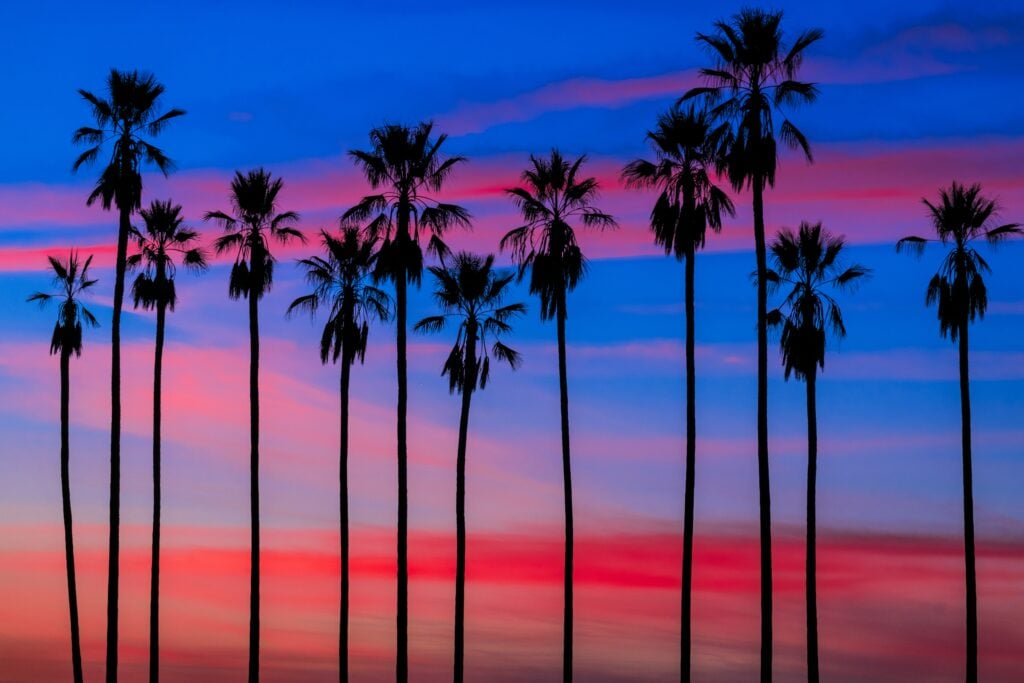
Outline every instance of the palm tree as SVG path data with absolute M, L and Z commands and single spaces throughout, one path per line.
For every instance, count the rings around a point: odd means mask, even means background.
M 212 211 L 205 214 L 204 220 L 218 220 L 227 231 L 214 242 L 216 253 L 235 252 L 235 260 L 230 272 L 228 292 L 231 299 L 247 298 L 248 302 L 250 349 L 250 479 L 251 557 L 249 657 L 249 682 L 254 683 L 259 679 L 260 589 L 259 478 L 259 331 L 258 302 L 272 286 L 274 259 L 270 250 L 270 242 L 275 241 L 283 245 L 294 240 L 305 242 L 303 235 L 293 226 L 300 216 L 294 211 L 278 212 L 278 196 L 283 186 L 283 179 L 275 178 L 266 170 L 260 168 L 244 173 L 237 170 L 231 184 L 232 212 Z
M 624 169 L 623 176 L 628 186 L 660 189 L 660 193 L 651 212 L 650 223 L 657 244 L 663 247 L 666 254 L 685 261 L 686 361 L 687 432 L 682 571 L 680 651 L 681 660 L 680 679 L 689 681 L 691 673 L 691 630 L 692 560 L 696 446 L 694 278 L 696 250 L 704 246 L 707 228 L 720 232 L 722 213 L 735 214 L 731 199 L 711 179 L 715 158 L 711 135 L 712 122 L 706 112 L 697 110 L 692 106 L 685 110 L 675 107 L 659 117 L 657 128 L 647 134 L 656 155 L 655 161 L 635 160 Z
M 806 49 L 822 37 L 822 30 L 814 29 L 803 32 L 787 47 L 781 30 L 782 12 L 769 12 L 759 9 L 743 9 L 728 22 L 717 21 L 714 34 L 697 33 L 697 40 L 709 49 L 715 62 L 712 68 L 700 69 L 708 85 L 689 90 L 680 100 L 699 98 L 712 106 L 711 115 L 723 122 L 715 132 L 722 149 L 721 167 L 737 192 L 747 186 L 752 190 L 757 278 L 758 405 L 757 415 L 761 558 L 761 680 L 768 683 L 772 675 L 772 599 L 770 498 L 767 419 L 767 263 L 763 195 L 766 186 L 774 186 L 777 162 L 775 116 L 783 118 L 776 133 L 783 143 L 802 152 L 811 161 L 811 149 L 805 136 L 785 115 L 784 110 L 790 106 L 813 102 L 819 93 L 814 85 L 796 80 Z
M 516 274 L 502 274 L 495 271 L 493 254 L 484 258 L 463 252 L 455 256 L 451 266 L 429 267 L 436 281 L 434 297 L 442 314 L 425 318 L 414 325 L 416 331 L 441 332 L 450 320 L 457 323 L 456 339 L 440 374 L 448 376 L 450 393 L 460 393 L 462 397 L 457 456 L 456 509 L 457 535 L 457 553 L 454 634 L 454 682 L 462 683 L 464 670 L 464 624 L 466 545 L 465 496 L 466 454 L 470 405 L 473 391 L 486 388 L 490 370 L 490 357 L 506 363 L 514 370 L 520 363 L 520 354 L 501 342 L 499 338 L 511 331 L 510 320 L 526 311 L 522 303 L 503 304 L 505 293 Z M 495 339 L 488 349 L 490 338 Z
M 81 356 L 83 323 L 93 327 L 98 326 L 96 318 L 80 301 L 81 295 L 98 281 L 89 278 L 88 269 L 93 258 L 89 256 L 81 267 L 77 252 L 72 250 L 67 261 L 63 262 L 54 257 L 48 257 L 59 291 L 52 293 L 36 292 L 28 298 L 28 302 L 38 302 L 41 306 L 53 300 L 58 300 L 59 306 L 57 319 L 52 336 L 50 350 L 51 355 L 60 353 L 61 413 L 61 477 L 66 566 L 69 604 L 73 674 L 75 683 L 82 683 L 83 679 L 73 541 L 73 533 L 69 469 L 69 445 L 70 361 L 71 355 Z
M 351 367 L 358 360 L 361 364 L 365 357 L 370 319 L 386 321 L 390 314 L 390 300 L 386 293 L 370 284 L 368 280 L 376 259 L 374 239 L 362 239 L 358 227 L 345 227 L 340 238 L 321 231 L 324 257 L 314 256 L 298 262 L 306 268 L 306 279 L 314 291 L 294 300 L 288 308 L 289 315 L 298 310 L 308 311 L 311 315 L 324 306 L 330 310 L 320 339 L 320 356 L 322 363 L 341 361 L 340 394 L 340 508 L 341 572 L 339 650 L 339 681 L 348 682 L 349 558 L 348 452 L 349 444 L 349 391 Z
M 818 369 L 824 369 L 828 333 L 840 340 L 847 334 L 838 302 L 825 290 L 832 289 L 851 289 L 870 271 L 859 265 L 844 267 L 839 264 L 845 245 L 844 239 L 824 231 L 820 222 L 813 225 L 803 222 L 797 233 L 783 229 L 771 246 L 774 268 L 767 271 L 768 287 L 773 290 L 783 286 L 789 290 L 780 307 L 768 312 L 769 325 L 781 328 L 781 355 L 787 381 L 791 375 L 806 382 L 806 399 L 808 447 L 806 583 L 807 657 L 808 680 L 812 683 L 819 681 L 816 588 L 816 484 L 817 450 L 816 383 Z
M 966 587 L 966 618 L 967 682 L 977 682 L 977 605 L 974 536 L 968 329 L 970 323 L 983 317 L 987 307 L 987 292 L 983 277 L 991 269 L 974 245 L 981 238 L 994 245 L 1009 237 L 1022 234 L 1019 224 L 991 225 L 998 211 L 997 202 L 982 195 L 982 186 L 975 184 L 968 187 L 954 181 L 949 189 L 940 189 L 940 202 L 936 205 L 924 199 L 937 237 L 931 239 L 915 236 L 907 237 L 897 242 L 897 251 L 909 250 L 920 256 L 929 242 L 939 242 L 945 247 L 951 247 L 926 289 L 926 305 L 937 304 L 940 335 L 959 343 L 959 365 L 961 406 Z
M 596 178 L 579 178 L 579 171 L 587 157 L 583 156 L 571 161 L 554 148 L 547 159 L 530 155 L 531 167 L 523 171 L 521 179 L 524 186 L 506 190 L 520 211 L 525 223 L 509 231 L 501 240 L 501 250 L 509 249 L 517 266 L 520 280 L 530 271 L 529 290 L 539 297 L 541 320 L 556 320 L 558 353 L 565 529 L 563 648 L 563 681 L 572 681 L 573 613 L 573 520 L 566 357 L 565 322 L 567 315 L 567 294 L 573 291 L 585 274 L 586 260 L 578 244 L 572 222 L 579 221 L 583 226 L 597 228 L 616 228 L 616 220 L 593 205 L 599 191 Z
M 107 606 L 106 681 L 112 682 L 117 680 L 118 638 L 121 402 L 120 397 L 120 321 L 124 295 L 127 246 L 131 228 L 131 214 L 141 208 L 142 184 L 141 168 L 150 163 L 167 176 L 174 164 L 163 151 L 143 138 L 157 136 L 172 119 L 184 115 L 184 110 L 174 109 L 161 113 L 159 100 L 165 89 L 151 74 L 136 71 L 124 72 L 112 69 L 107 79 L 107 98 L 103 99 L 86 90 L 77 91 L 91 107 L 96 126 L 80 127 L 73 135 L 73 142 L 90 145 L 74 162 L 73 170 L 95 161 L 106 143 L 110 143 L 110 157 L 86 203 L 91 206 L 98 198 L 105 211 L 116 205 L 119 215 L 111 339 L 111 447 L 109 548 Z
M 381 239 L 374 277 L 391 281 L 395 287 L 396 346 L 398 387 L 397 406 L 397 458 L 398 470 L 396 679 L 401 683 L 408 679 L 408 574 L 407 551 L 408 506 L 407 475 L 407 285 L 419 286 L 424 261 L 419 238 L 429 236 L 428 251 L 440 254 L 448 252 L 440 237 L 452 226 L 469 227 L 469 214 L 463 207 L 438 201 L 433 195 L 441 191 L 456 166 L 466 159 L 461 156 L 444 157 L 440 148 L 448 137 L 443 134 L 432 137 L 432 123 L 421 123 L 414 127 L 392 124 L 373 129 L 369 135 L 371 147 L 368 151 L 354 150 L 348 152 L 377 194 L 366 196 L 342 216 L 343 221 L 369 222 L 364 230 L 371 239 Z
M 177 300 L 175 285 L 175 254 L 188 268 L 198 271 L 206 269 L 205 254 L 196 244 L 199 235 L 195 230 L 185 227 L 180 205 L 154 200 L 148 209 L 141 210 L 146 232 L 132 229 L 139 251 L 127 258 L 128 269 L 143 268 L 134 281 L 132 289 L 134 306 L 156 311 L 156 329 L 153 400 L 153 513 L 150 611 L 150 681 L 154 683 L 159 679 L 159 587 L 161 492 L 161 432 L 162 366 L 166 313 L 174 310 Z

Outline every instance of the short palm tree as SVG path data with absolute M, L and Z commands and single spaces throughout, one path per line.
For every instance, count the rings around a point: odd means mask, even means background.
M 522 186 L 506 190 L 522 214 L 524 224 L 508 232 L 501 240 L 501 250 L 509 250 L 517 266 L 520 280 L 529 272 L 529 290 L 539 297 L 541 320 L 555 319 L 557 328 L 565 529 L 563 646 L 563 681 L 572 681 L 573 651 L 573 512 L 571 475 L 565 325 L 567 314 L 567 294 L 575 289 L 585 275 L 586 259 L 576 239 L 574 221 L 591 228 L 616 228 L 614 217 L 595 207 L 599 184 L 594 177 L 580 178 L 580 170 L 587 157 L 568 160 L 556 149 L 546 158 L 531 155 L 530 167 L 521 174 Z
M 362 238 L 358 227 L 345 227 L 340 238 L 321 231 L 324 256 L 315 256 L 298 261 L 306 269 L 306 279 L 314 291 L 294 300 L 288 308 L 288 314 L 301 310 L 314 314 L 323 307 L 329 310 L 320 341 L 320 356 L 322 363 L 341 361 L 340 380 L 340 508 L 341 570 L 339 656 L 339 681 L 348 681 L 349 559 L 348 453 L 349 449 L 349 392 L 351 368 L 357 360 L 363 362 L 367 346 L 369 323 L 373 320 L 386 321 L 390 315 L 390 300 L 386 293 L 370 284 L 369 280 L 376 258 L 376 240 Z
M 442 190 L 456 166 L 466 160 L 460 156 L 447 157 L 440 151 L 447 135 L 433 137 L 432 123 L 422 123 L 414 127 L 392 124 L 373 129 L 370 133 L 370 150 L 350 150 L 350 155 L 377 194 L 366 196 L 342 216 L 343 221 L 367 222 L 365 231 L 370 238 L 381 240 L 374 274 L 378 280 L 388 280 L 395 285 L 396 354 L 398 386 L 397 408 L 398 518 L 397 540 L 396 679 L 400 683 L 408 680 L 408 572 L 407 549 L 408 525 L 407 458 L 407 287 L 409 283 L 418 286 L 422 276 L 423 258 L 420 239 L 428 240 L 428 250 L 440 255 L 448 251 L 440 237 L 452 226 L 469 227 L 469 214 L 463 207 L 438 201 L 434 195 Z
M 305 242 L 305 238 L 294 226 L 300 216 L 294 211 L 279 212 L 278 197 L 284 182 L 262 168 L 244 173 L 237 171 L 231 184 L 232 212 L 212 211 L 205 215 L 204 220 L 216 220 L 224 226 L 226 232 L 214 242 L 216 253 L 234 252 L 235 259 L 230 272 L 228 292 L 231 299 L 247 298 L 248 302 L 250 349 L 250 476 L 251 556 L 249 660 L 249 682 L 255 683 L 259 678 L 260 589 L 259 476 L 259 301 L 272 286 L 274 259 L 270 249 L 272 241 L 283 245 L 293 241 Z
M 693 544 L 696 432 L 695 387 L 695 310 L 694 299 L 695 253 L 704 246 L 708 228 L 720 232 L 722 212 L 734 215 L 733 204 L 725 192 L 712 182 L 716 151 L 711 137 L 712 121 L 706 112 L 696 110 L 692 105 L 686 110 L 675 107 L 659 117 L 657 128 L 647 134 L 655 154 L 655 160 L 635 160 L 624 169 L 623 176 L 628 186 L 661 190 L 649 217 L 656 244 L 664 248 L 666 254 L 685 261 L 686 363 L 687 430 L 682 573 L 680 651 L 681 661 L 681 680 L 690 680 L 691 671 L 692 548 Z
M 777 163 L 776 133 L 783 143 L 812 159 L 811 149 L 805 135 L 784 115 L 787 107 L 814 102 L 818 92 L 815 85 L 797 80 L 805 50 L 823 36 L 822 31 L 815 29 L 802 32 L 787 47 L 781 27 L 783 12 L 770 12 L 759 9 L 743 9 L 729 21 L 718 21 L 712 34 L 698 33 L 697 40 L 709 49 L 714 60 L 713 67 L 700 70 L 708 85 L 689 90 L 681 99 L 699 98 L 712 107 L 711 115 L 722 122 L 715 133 L 722 150 L 721 165 L 737 192 L 747 186 L 752 191 L 757 278 L 758 405 L 757 414 L 761 554 L 761 681 L 765 683 L 772 678 L 772 599 L 770 498 L 767 415 L 767 257 L 763 197 L 766 186 L 774 186 Z M 776 116 L 783 118 L 776 131 Z
M 981 238 L 994 245 L 1009 237 L 1022 234 L 1019 224 L 992 225 L 998 209 L 995 201 L 984 196 L 980 185 L 965 186 L 954 181 L 949 189 L 940 189 L 940 200 L 938 204 L 923 200 L 929 212 L 935 234 L 932 239 L 916 236 L 907 237 L 897 242 L 897 251 L 909 250 L 920 256 L 929 242 L 937 242 L 949 249 L 937 272 L 929 282 L 926 293 L 926 305 L 937 304 L 940 334 L 959 344 L 959 365 L 961 406 L 966 587 L 966 636 L 967 682 L 977 682 L 977 597 L 975 563 L 969 369 L 969 353 L 968 332 L 970 323 L 983 317 L 987 307 L 987 292 L 983 277 L 991 268 L 974 246 Z
M 462 683 L 464 670 L 464 620 L 466 553 L 465 484 L 468 426 L 471 401 L 474 391 L 485 388 L 489 378 L 491 356 L 516 370 L 520 362 L 520 354 L 500 341 L 501 337 L 511 331 L 510 320 L 526 311 L 522 303 L 504 304 L 505 292 L 515 277 L 515 273 L 501 274 L 495 270 L 493 254 L 484 258 L 463 252 L 454 256 L 450 265 L 429 267 L 436 281 L 434 298 L 442 314 L 424 318 L 415 325 L 416 331 L 441 332 L 449 322 L 457 325 L 455 342 L 442 368 L 441 374 L 448 377 L 450 393 L 460 393 L 462 397 L 457 452 L 456 508 L 457 536 L 457 553 L 454 630 L 454 682 Z
M 821 223 L 812 225 L 805 222 L 800 225 L 798 232 L 783 229 L 771 246 L 773 268 L 767 271 L 769 289 L 786 288 L 788 292 L 780 307 L 768 312 L 769 325 L 781 328 L 780 346 L 786 380 L 791 376 L 806 383 L 806 407 L 808 438 L 806 586 L 807 658 L 808 680 L 812 683 L 819 681 L 816 588 L 816 480 L 817 456 L 816 378 L 819 368 L 824 370 L 828 335 L 840 340 L 847 335 L 840 307 L 828 290 L 850 289 L 868 274 L 868 270 L 860 265 L 842 266 L 840 261 L 845 245 L 844 239 L 823 230 Z
M 156 311 L 156 329 L 153 401 L 153 509 L 150 614 L 150 681 L 154 683 L 159 679 L 159 594 L 161 487 L 162 366 L 166 317 L 167 310 L 173 311 L 177 302 L 175 286 L 176 257 L 187 267 L 197 272 L 206 269 L 206 260 L 203 250 L 197 246 L 198 232 L 183 225 L 182 206 L 156 200 L 140 212 L 144 222 L 144 231 L 133 230 L 139 252 L 128 257 L 127 265 L 129 269 L 142 268 L 132 286 L 134 307 Z
M 120 456 L 121 404 L 120 321 L 123 304 L 128 240 L 131 232 L 131 214 L 141 208 L 143 186 L 141 172 L 143 165 L 151 164 L 167 176 L 174 164 L 162 151 L 144 138 L 159 135 L 171 119 L 184 115 L 184 110 L 172 109 L 161 112 L 160 99 L 165 89 L 152 75 L 136 71 L 124 72 L 112 69 L 107 79 L 107 99 L 84 90 L 78 92 L 91 107 L 96 126 L 81 127 L 74 133 L 73 142 L 90 145 L 74 162 L 73 170 L 95 161 L 106 144 L 110 146 L 110 157 L 86 203 L 91 206 L 98 198 L 105 211 L 116 205 L 119 215 L 111 337 L 111 456 L 109 547 L 107 606 L 106 677 L 107 682 L 116 681 L 118 670 L 119 521 L 120 511 Z
M 51 339 L 50 354 L 60 354 L 61 478 L 67 582 L 68 589 L 73 675 L 75 683 L 81 683 L 83 679 L 74 555 L 72 515 L 70 491 L 69 456 L 70 357 L 81 355 L 83 324 L 94 327 L 98 326 L 96 318 L 81 302 L 81 295 L 98 281 L 89 278 L 88 270 L 92 259 L 91 255 L 81 264 L 77 253 L 72 250 L 66 262 L 50 256 L 49 260 L 59 291 L 51 293 L 37 292 L 27 299 L 31 302 L 37 302 L 41 305 L 56 300 L 59 306 L 57 319 Z

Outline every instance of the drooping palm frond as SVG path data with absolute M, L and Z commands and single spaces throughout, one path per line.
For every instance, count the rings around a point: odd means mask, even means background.
M 173 311 L 177 302 L 175 280 L 177 267 L 176 258 L 189 269 L 199 273 L 208 267 L 204 250 L 197 244 L 199 235 L 195 230 L 184 225 L 181 206 L 173 204 L 171 200 L 162 201 L 154 200 L 147 209 L 141 210 L 144 226 L 143 231 L 133 230 L 137 251 L 128 257 L 128 267 L 134 269 L 141 269 L 132 286 L 133 303 L 138 308 L 153 309 L 162 305 Z
M 436 284 L 433 296 L 440 313 L 420 320 L 414 328 L 417 332 L 438 333 L 445 329 L 449 321 L 457 325 L 456 338 L 443 366 L 441 374 L 448 377 L 450 392 L 457 393 L 485 388 L 489 378 L 491 356 L 515 369 L 521 363 L 520 354 L 502 342 L 501 338 L 512 331 L 511 320 L 525 313 L 525 306 L 520 303 L 504 304 L 505 295 L 515 278 L 515 273 L 502 273 L 494 267 L 494 255 L 482 257 L 463 252 L 454 255 L 447 265 L 429 267 Z
M 93 313 L 81 303 L 81 298 L 84 293 L 96 284 L 97 280 L 90 277 L 89 270 L 92 260 L 92 256 L 87 257 L 83 264 L 76 250 L 71 250 L 66 262 L 49 255 L 48 260 L 54 273 L 53 281 L 58 290 L 54 292 L 35 292 L 27 298 L 27 302 L 37 302 L 41 307 L 55 300 L 58 304 L 58 317 L 51 337 L 50 354 L 64 353 L 81 356 L 83 323 L 91 327 L 97 327 L 99 323 Z

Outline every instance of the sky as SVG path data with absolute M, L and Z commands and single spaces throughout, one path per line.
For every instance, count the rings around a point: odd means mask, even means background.
M 261 165 L 284 179 L 281 206 L 301 213 L 300 228 L 313 237 L 369 190 L 345 152 L 367 146 L 367 132 L 380 123 L 433 120 L 449 153 L 467 156 L 443 196 L 471 210 L 474 229 L 451 235 L 450 246 L 488 254 L 518 219 L 503 189 L 514 186 L 531 153 L 588 154 L 584 168 L 601 182 L 599 205 L 619 219 L 619 230 L 580 236 L 590 262 L 587 278 L 569 300 L 568 361 L 577 535 L 577 680 L 666 682 L 677 678 L 684 428 L 683 267 L 654 248 L 646 221 L 654 197 L 619 183 L 622 165 L 649 152 L 644 134 L 710 61 L 692 38 L 741 3 L 526 2 L 517 3 L 152 3 L 6 7 L 0 33 L 5 141 L 0 173 L 0 682 L 59 679 L 70 676 L 59 479 L 59 361 L 47 354 L 54 313 L 24 303 L 29 293 L 50 286 L 45 257 L 77 248 L 94 256 L 99 283 L 88 303 L 101 320 L 72 364 L 71 480 L 86 678 L 103 670 L 109 435 L 109 342 L 116 215 L 84 205 L 98 169 L 71 174 L 73 129 L 91 122 L 77 89 L 101 90 L 109 67 L 151 70 L 167 88 L 164 105 L 188 110 L 158 140 L 178 166 L 169 179 L 146 173 L 144 200 L 173 198 L 208 244 L 219 231 L 200 216 L 228 206 L 230 175 Z M 1023 10 L 1017 2 L 783 2 L 786 34 L 821 26 L 826 37 L 809 51 L 803 74 L 821 88 L 819 102 L 792 114 L 814 146 L 815 164 L 783 154 L 777 184 L 765 197 L 768 231 L 816 220 L 848 240 L 847 262 L 871 267 L 871 278 L 841 299 L 849 337 L 831 346 L 819 387 L 819 615 L 822 677 L 836 682 L 963 679 L 963 560 L 957 355 L 924 302 L 924 290 L 942 255 L 930 248 L 920 260 L 894 252 L 896 239 L 930 229 L 922 201 L 954 180 L 982 183 L 1006 221 L 1024 221 Z M 168 320 L 164 378 L 162 668 L 167 681 L 243 680 L 246 669 L 248 565 L 247 307 L 227 298 L 227 267 L 219 259 L 204 276 L 179 275 L 179 306 Z M 500 682 L 560 679 L 562 506 L 555 331 L 521 285 L 512 296 L 529 307 L 509 341 L 525 358 L 520 371 L 499 370 L 473 403 L 468 454 L 467 678 Z M 263 671 L 267 680 L 330 680 L 335 674 L 337 635 L 337 368 L 319 364 L 317 323 L 283 316 L 289 302 L 306 291 L 296 259 L 313 253 L 311 245 L 281 249 L 273 290 L 262 302 Z M 758 666 L 755 300 L 750 195 L 733 192 L 738 210 L 696 259 L 697 417 L 694 668 L 697 681 L 750 680 Z M 1024 475 L 1024 285 L 1015 277 L 1024 243 L 986 250 L 989 312 L 971 331 L 981 680 L 1015 681 L 1024 667 L 1024 506 L 1018 490 Z M 459 406 L 440 374 L 449 338 L 413 335 L 410 346 L 410 679 L 431 682 L 450 678 L 453 598 L 455 456 Z M 396 489 L 394 329 L 374 326 L 365 363 L 352 379 L 352 669 L 358 680 L 383 681 L 393 676 Z M 153 315 L 126 309 L 124 320 L 121 649 L 123 680 L 144 680 L 147 663 Z M 806 453 L 803 386 L 784 377 L 772 349 L 769 381 L 777 681 L 804 678 L 803 535 Z M 410 299 L 410 321 L 434 312 L 427 281 Z

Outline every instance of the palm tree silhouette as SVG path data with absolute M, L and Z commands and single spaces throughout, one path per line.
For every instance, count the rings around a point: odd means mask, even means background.
M 840 261 L 845 245 L 844 239 L 823 230 L 821 223 L 813 224 L 803 222 L 796 233 L 783 229 L 771 246 L 773 266 L 766 274 L 770 291 L 784 286 L 789 290 L 781 306 L 768 313 L 768 325 L 781 329 L 780 347 L 786 380 L 792 375 L 806 383 L 806 399 L 808 446 L 806 584 L 807 658 L 808 680 L 812 683 L 819 681 L 816 587 L 816 484 L 817 450 L 816 383 L 818 368 L 824 369 L 828 333 L 840 340 L 847 335 L 839 304 L 826 289 L 850 289 L 870 272 L 861 265 L 841 266 Z
M 171 119 L 184 115 L 184 110 L 174 109 L 161 113 L 159 103 L 164 88 L 151 74 L 111 69 L 107 79 L 107 98 L 103 99 L 86 90 L 77 91 L 90 104 L 96 125 L 81 127 L 73 134 L 73 143 L 90 145 L 74 162 L 73 171 L 96 160 L 106 142 L 111 144 L 110 157 L 86 203 L 91 206 L 98 198 L 105 211 L 116 205 L 119 215 L 111 339 L 111 461 L 109 547 L 107 608 L 106 681 L 117 681 L 118 636 L 121 399 L 120 394 L 120 320 L 123 305 L 128 238 L 131 232 L 131 214 L 141 208 L 142 184 L 141 167 L 150 163 L 167 176 L 174 164 L 163 151 L 143 138 L 157 136 Z
M 206 269 L 205 254 L 196 244 L 199 236 L 197 232 L 183 225 L 182 206 L 154 200 L 148 209 L 140 210 L 145 225 L 144 232 L 133 229 L 132 233 L 137 242 L 138 252 L 127 258 L 128 269 L 142 268 L 132 285 L 133 306 L 156 311 L 156 329 L 153 401 L 153 513 L 150 610 L 150 681 L 155 683 L 159 678 L 159 578 L 160 556 L 161 482 L 162 367 L 166 313 L 174 310 L 177 300 L 175 285 L 176 268 L 174 260 L 176 254 L 185 266 L 198 272 Z
M 314 315 L 322 306 L 330 309 L 320 340 L 320 356 L 322 363 L 341 361 L 340 394 L 340 509 L 341 571 L 339 653 L 339 681 L 348 682 L 349 555 L 348 464 L 349 436 L 349 391 L 351 367 L 358 360 L 361 364 L 365 357 L 370 320 L 387 321 L 390 315 L 390 300 L 386 293 L 370 284 L 368 280 L 376 259 L 374 239 L 362 239 L 358 227 L 347 226 L 339 239 L 321 230 L 324 256 L 315 256 L 298 261 L 306 270 L 306 279 L 314 291 L 293 300 L 288 309 L 288 316 L 300 309 Z
M 660 189 L 659 194 L 651 213 L 650 224 L 657 244 L 663 247 L 666 254 L 685 261 L 686 363 L 687 428 L 680 641 L 681 680 L 691 680 L 691 633 L 692 567 L 696 434 L 695 390 L 695 329 L 694 294 L 695 252 L 704 246 L 707 229 L 721 231 L 721 213 L 735 214 L 731 199 L 710 180 L 716 158 L 711 136 L 712 121 L 707 113 L 691 107 L 685 110 L 675 107 L 659 117 L 656 129 L 647 134 L 656 155 L 655 161 L 636 160 L 625 167 L 623 176 L 628 186 Z
M 926 293 L 926 305 L 937 304 L 940 334 L 959 344 L 959 368 L 961 405 L 966 588 L 966 680 L 971 683 L 977 682 L 977 598 L 975 565 L 969 364 L 968 328 L 970 323 L 983 317 L 987 307 L 987 292 L 983 277 L 991 268 L 974 246 L 977 240 L 984 239 L 994 246 L 1008 237 L 1022 234 L 1019 224 L 991 225 L 999 209 L 995 201 L 984 196 L 980 184 L 966 186 L 954 181 L 949 189 L 940 189 L 940 202 L 936 204 L 923 200 L 929 211 L 936 237 L 931 239 L 917 236 L 906 237 L 897 242 L 897 251 L 909 250 L 920 257 L 929 242 L 938 242 L 950 248 L 936 273 L 929 282 Z
M 572 162 L 554 148 L 547 159 L 530 155 L 531 167 L 523 171 L 521 179 L 525 186 L 506 190 L 520 211 L 525 223 L 509 232 L 500 240 L 501 249 L 510 251 L 517 266 L 520 281 L 530 271 L 529 290 L 540 298 L 542 320 L 556 319 L 559 375 L 565 527 L 563 660 L 563 681 L 572 681 L 573 649 L 573 521 L 565 331 L 567 294 L 576 287 L 585 274 L 586 260 L 577 242 L 571 221 L 579 220 L 587 228 L 617 228 L 616 220 L 593 205 L 598 193 L 598 181 L 593 177 L 582 179 L 577 176 L 587 157 L 581 156 Z
M 215 220 L 223 224 L 226 232 L 215 240 L 216 253 L 235 252 L 235 260 L 230 272 L 228 292 L 231 299 L 247 298 L 248 302 L 250 349 L 250 478 L 251 556 L 249 660 L 249 682 L 254 683 L 259 679 L 260 601 L 259 468 L 259 331 L 258 302 L 272 286 L 274 259 L 270 250 L 271 239 L 283 245 L 293 240 L 305 242 L 304 236 L 293 226 L 300 216 L 294 211 L 278 212 L 278 197 L 284 182 L 262 168 L 244 173 L 237 170 L 231 184 L 232 212 L 212 211 L 205 214 L 204 220 Z
M 711 115 L 722 122 L 714 133 L 722 149 L 720 168 L 726 173 L 737 192 L 747 186 L 752 190 L 757 278 L 758 405 L 757 413 L 761 556 L 761 681 L 767 683 L 772 678 L 772 600 L 770 494 L 767 425 L 767 264 L 763 195 L 766 186 L 774 186 L 777 162 L 775 114 L 784 118 L 778 128 L 778 136 L 784 144 L 801 151 L 810 162 L 812 155 L 808 140 L 784 114 L 784 108 L 815 101 L 818 91 L 814 85 L 796 80 L 806 49 L 822 37 L 822 30 L 814 29 L 803 32 L 787 47 L 781 30 L 782 12 L 769 12 L 759 9 L 743 9 L 728 22 L 717 21 L 714 34 L 697 33 L 697 40 L 709 49 L 715 62 L 714 67 L 700 69 L 708 85 L 689 90 L 680 100 L 699 98 L 712 106 Z
M 471 398 L 475 390 L 485 388 L 489 378 L 491 357 L 506 363 L 514 370 L 520 363 L 520 354 L 501 342 L 499 338 L 511 331 L 510 320 L 526 311 L 522 303 L 503 304 L 505 293 L 516 274 L 502 274 L 494 270 L 494 256 L 481 257 L 463 252 L 455 256 L 450 266 L 428 268 L 437 282 L 434 297 L 442 314 L 424 318 L 414 326 L 416 331 L 441 332 L 449 321 L 457 323 L 456 339 L 441 371 L 442 376 L 448 376 L 450 393 L 460 393 L 462 397 L 458 442 L 456 496 L 457 548 L 454 636 L 454 682 L 462 683 L 464 671 L 464 620 L 466 549 L 465 482 L 467 439 Z M 495 339 L 488 349 L 490 338 Z
M 432 194 L 441 191 L 456 165 L 466 160 L 461 156 L 446 157 L 440 152 L 447 135 L 432 136 L 432 123 L 421 123 L 414 127 L 390 124 L 371 130 L 369 151 L 353 150 L 349 153 L 377 194 L 366 196 L 342 216 L 343 221 L 367 222 L 365 232 L 372 239 L 380 239 L 380 245 L 375 270 L 375 278 L 395 283 L 396 346 L 398 387 L 397 406 L 398 513 L 397 534 L 396 680 L 403 683 L 408 679 L 408 573 L 407 550 L 408 506 L 407 477 L 407 289 L 409 282 L 418 287 L 422 277 L 423 255 L 420 244 L 421 232 L 429 236 L 428 251 L 440 255 L 448 251 L 440 237 L 452 226 L 469 227 L 469 214 L 463 207 L 438 201 Z
M 37 302 L 42 306 L 53 300 L 59 301 L 58 315 L 52 336 L 50 350 L 51 355 L 60 354 L 61 412 L 61 476 L 66 568 L 69 604 L 73 675 L 75 683 L 83 681 L 73 540 L 73 533 L 69 469 L 69 444 L 70 362 L 71 355 L 81 356 L 83 323 L 93 327 L 99 326 L 96 318 L 80 301 L 81 295 L 98 281 L 89 278 L 88 269 L 92 260 L 91 255 L 81 265 L 76 251 L 71 251 L 65 263 L 52 256 L 47 258 L 54 273 L 54 282 L 60 290 L 52 293 L 36 292 L 28 298 L 28 302 Z

